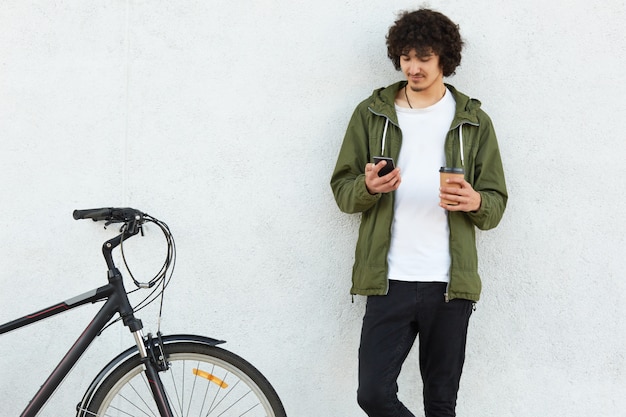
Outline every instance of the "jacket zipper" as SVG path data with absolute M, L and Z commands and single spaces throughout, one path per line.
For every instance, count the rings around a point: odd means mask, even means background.
M 371 107 L 367 107 L 369 111 L 376 116 L 385 118 L 385 123 L 381 140 L 381 156 L 385 156 L 385 150 L 386 138 L 388 129 L 388 125 L 391 124 L 399 128 L 397 124 L 392 121 L 390 117 L 383 113 L 378 113 L 374 111 Z M 387 295 L 389 290 L 389 280 L 387 276 L 386 280 L 386 284 L 385 295 Z M 393 224 L 393 215 L 392 220 L 390 226 L 391 229 L 391 224 Z M 391 236 L 391 230 L 388 235 Z
M 478 127 L 480 125 L 465 121 L 460 121 L 458 125 L 451 129 L 452 130 L 459 129 L 459 154 L 461 163 L 461 167 L 464 168 L 464 155 L 463 136 L 462 131 L 463 125 L 467 124 Z M 444 294 L 444 299 L 445 303 L 449 303 L 450 299 L 449 296 L 449 291 L 451 276 L 450 276 L 446 287 L 446 291 Z

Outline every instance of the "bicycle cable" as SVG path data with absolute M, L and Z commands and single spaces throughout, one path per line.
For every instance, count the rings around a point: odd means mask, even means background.
M 148 281 L 144 283 L 138 281 L 133 274 L 128 264 L 124 251 L 123 238 L 120 243 L 120 250 L 125 268 L 137 288 L 126 292 L 129 295 L 142 289 L 151 289 L 153 290 L 132 308 L 136 312 L 140 311 L 160 297 L 157 321 L 157 332 L 160 332 L 161 319 L 163 310 L 164 298 L 164 293 L 172 278 L 176 262 L 176 247 L 174 238 L 167 224 L 147 214 L 143 214 L 143 224 L 138 225 L 143 236 L 143 225 L 147 222 L 157 225 L 164 235 L 167 246 L 166 256 L 163 264 L 157 273 Z M 118 317 L 105 326 L 102 331 L 119 321 L 122 317 Z M 128 223 L 124 223 L 120 230 L 123 237 L 128 228 Z

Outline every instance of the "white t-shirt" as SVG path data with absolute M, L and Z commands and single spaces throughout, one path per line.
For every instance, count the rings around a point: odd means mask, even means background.
M 448 282 L 450 265 L 449 242 L 449 231 L 446 211 L 439 206 L 439 168 L 445 165 L 444 142 L 454 117 L 456 104 L 453 96 L 447 89 L 444 97 L 434 105 L 423 109 L 408 109 L 396 106 L 399 124 L 402 132 L 402 142 L 401 151 L 396 165 L 401 169 L 402 182 L 395 195 L 394 214 L 391 236 L 391 247 L 388 255 L 389 271 L 388 278 L 393 280 L 431 282 Z

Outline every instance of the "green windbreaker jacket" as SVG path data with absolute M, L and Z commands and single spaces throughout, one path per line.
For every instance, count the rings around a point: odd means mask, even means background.
M 362 213 L 353 269 L 351 293 L 363 295 L 386 295 L 388 288 L 388 272 L 387 255 L 389 250 L 394 209 L 394 193 L 370 195 L 365 186 L 364 166 L 381 154 L 397 160 L 401 149 L 402 137 L 394 105 L 396 93 L 407 84 L 403 81 L 374 91 L 372 95 L 357 106 L 349 123 L 330 183 L 339 208 L 345 213 Z M 464 167 L 465 178 L 481 196 L 481 207 L 476 213 L 448 212 L 451 265 L 449 274 L 450 280 L 445 296 L 447 300 L 458 298 L 479 301 L 481 289 L 475 240 L 475 226 L 484 231 L 497 226 L 504 212 L 508 197 L 500 154 L 495 132 L 489 117 L 480 107 L 481 103 L 459 92 L 452 86 L 446 85 L 456 100 L 456 113 L 445 141 L 445 154 L 447 167 Z

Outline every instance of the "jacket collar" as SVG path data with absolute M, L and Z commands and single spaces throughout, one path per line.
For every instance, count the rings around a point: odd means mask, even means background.
M 387 87 L 374 90 L 368 108 L 375 114 L 387 117 L 392 124 L 398 125 L 397 114 L 395 110 L 395 99 L 399 90 L 405 87 L 407 83 L 406 81 L 400 81 Z M 446 83 L 445 85 L 455 98 L 456 104 L 456 113 L 451 128 L 455 128 L 462 124 L 468 123 L 475 125 L 479 124 L 477 113 L 481 105 L 480 101 L 472 98 L 460 92 L 453 86 Z

